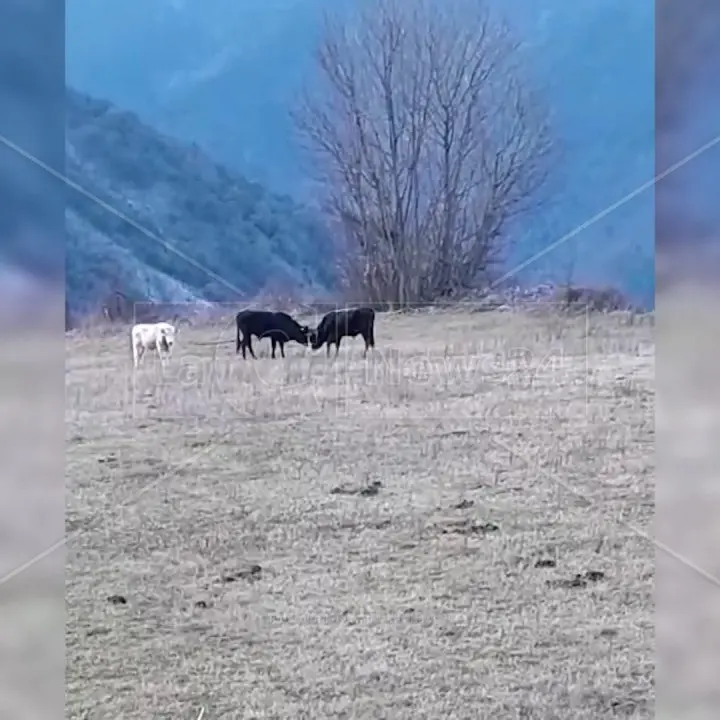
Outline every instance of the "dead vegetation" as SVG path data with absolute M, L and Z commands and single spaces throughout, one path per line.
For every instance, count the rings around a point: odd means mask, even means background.
M 519 42 L 506 24 L 485 2 L 463 7 L 427 2 L 406 3 L 395 0 L 371 0 L 352 13 L 329 15 L 317 51 L 316 73 L 294 115 L 301 135 L 313 161 L 318 197 L 338 239 L 339 278 L 349 294 L 396 308 L 452 296 L 487 284 L 507 255 L 508 227 L 549 198 L 548 173 L 557 157 L 548 111 L 527 81 Z
M 365 362 L 359 343 L 348 343 L 336 361 L 289 344 L 287 360 L 270 360 L 264 344 L 258 361 L 241 361 L 231 345 L 205 345 L 231 336 L 227 325 L 184 329 L 178 351 L 163 376 L 157 363 L 147 362 L 134 378 L 124 336 L 72 334 L 67 345 L 68 504 L 67 709 L 69 718 L 193 717 L 276 718 L 546 718 L 651 717 L 653 710 L 653 544 L 648 538 L 653 515 L 653 329 L 647 316 L 483 312 L 456 311 L 379 315 L 376 328 L 377 350 Z

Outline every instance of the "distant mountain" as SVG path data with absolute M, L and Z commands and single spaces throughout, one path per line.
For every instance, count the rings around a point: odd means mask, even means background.
M 69 0 L 67 7 L 67 77 L 72 85 L 135 111 L 154 126 L 177 137 L 196 142 L 214 158 L 260 182 L 305 201 L 308 189 L 289 114 L 296 93 L 313 72 L 313 54 L 323 10 L 352 5 L 354 0 L 153 0 Z M 587 0 L 579 4 L 558 0 L 491 0 L 516 28 L 526 53 L 528 77 L 550 108 L 563 156 L 552 179 L 557 189 L 556 200 L 516 229 L 508 269 L 522 263 L 650 180 L 654 173 L 654 3 L 650 0 Z M 617 285 L 639 302 L 652 305 L 654 288 L 654 208 L 652 187 L 577 233 L 539 261 L 530 262 L 519 277 L 526 282 L 548 279 L 564 280 L 570 269 L 578 283 Z
M 245 175 L 282 191 L 296 190 L 301 176 L 288 109 L 295 93 L 312 67 L 312 54 L 321 9 L 342 3 L 321 0 L 214 0 L 205 3 L 198 0 L 102 0 L 70 0 L 67 5 L 67 75 L 69 84 L 98 97 L 106 97 L 122 107 L 136 111 L 159 130 L 200 143 L 211 155 L 241 170 Z
M 240 293 L 255 293 L 273 280 L 296 286 L 326 290 L 332 283 L 328 236 L 312 216 L 286 196 L 275 195 L 209 159 L 197 146 L 181 143 L 146 126 L 134 114 L 120 110 L 109 103 L 69 90 L 67 97 L 66 171 L 69 179 L 102 203 L 72 188 L 67 191 L 67 232 L 66 275 L 67 291 L 71 312 L 91 307 L 115 288 L 137 298 L 178 302 L 200 299 L 219 301 L 239 298 Z

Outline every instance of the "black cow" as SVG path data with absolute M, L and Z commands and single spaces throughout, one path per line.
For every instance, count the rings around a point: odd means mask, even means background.
M 374 348 L 375 344 L 374 335 L 374 327 L 375 313 L 373 309 L 368 307 L 332 311 L 324 316 L 316 330 L 310 333 L 312 349 L 316 350 L 327 342 L 327 354 L 329 355 L 332 342 L 336 344 L 336 357 L 339 351 L 340 344 L 343 337 L 354 337 L 361 334 L 365 342 L 364 358 L 369 348 Z
M 309 326 L 302 326 L 286 313 L 254 310 L 245 310 L 238 313 L 236 317 L 236 354 L 242 349 L 243 358 L 246 359 L 246 348 L 250 351 L 251 357 L 256 358 L 252 347 L 251 336 L 256 335 L 258 339 L 270 338 L 272 345 L 272 358 L 276 358 L 276 346 L 280 346 L 281 355 L 284 359 L 284 343 L 293 340 L 307 347 L 310 330 Z

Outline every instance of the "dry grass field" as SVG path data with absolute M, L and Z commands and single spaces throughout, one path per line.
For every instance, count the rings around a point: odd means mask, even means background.
M 654 499 L 654 330 L 650 316 L 578 316 L 533 312 L 472 312 L 464 310 L 377 317 L 376 351 L 363 360 L 361 339 L 346 341 L 337 360 L 289 343 L 286 360 L 269 358 L 269 342 L 255 343 L 257 361 L 243 361 L 229 344 L 209 344 L 232 337 L 228 327 L 181 329 L 173 360 L 163 373 L 152 354 L 134 377 L 126 335 L 70 335 L 67 347 L 68 508 L 67 635 L 67 716 L 71 718 L 225 718 L 550 719 L 647 718 L 653 716 L 653 594 L 655 549 L 650 538 Z

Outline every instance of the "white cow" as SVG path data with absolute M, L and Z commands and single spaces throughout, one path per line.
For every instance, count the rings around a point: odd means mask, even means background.
M 176 328 L 171 324 L 164 322 L 144 323 L 134 325 L 131 330 L 131 341 L 134 365 L 136 369 L 146 350 L 157 350 L 162 366 L 170 356 L 176 334 Z

